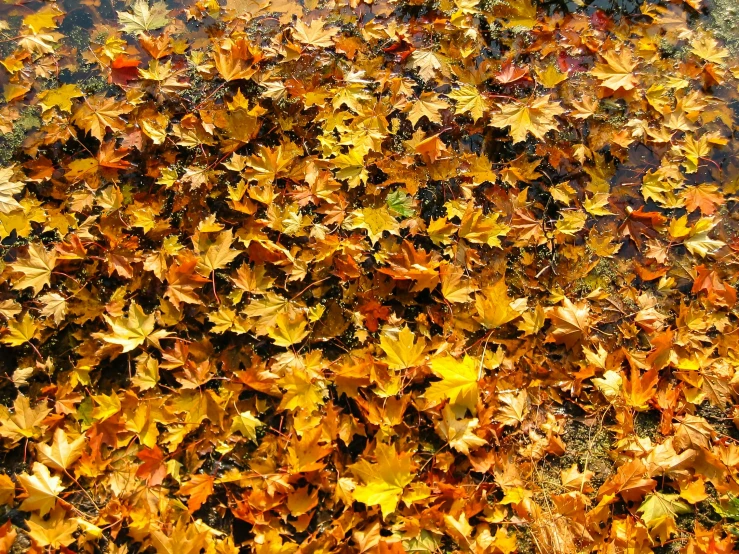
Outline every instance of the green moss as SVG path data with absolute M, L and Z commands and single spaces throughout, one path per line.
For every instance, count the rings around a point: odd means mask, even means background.
M 0 136 L 0 165 L 6 165 L 12 161 L 16 156 L 29 131 L 39 127 L 41 123 L 39 115 L 39 110 L 35 107 L 29 107 L 22 111 L 20 117 L 15 121 L 11 132 Z
M 715 35 L 723 40 L 728 48 L 735 54 L 739 54 L 739 35 L 736 31 L 739 26 L 739 0 L 709 0 L 707 4 L 709 16 L 707 26 Z

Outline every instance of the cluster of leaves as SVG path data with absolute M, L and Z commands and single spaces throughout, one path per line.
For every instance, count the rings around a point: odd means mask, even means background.
M 582 5 L 572 12 L 524 1 L 308 0 L 204 0 L 177 7 L 136 0 L 111 10 L 98 2 L 3 4 L 0 130 L 11 161 L 0 168 L 0 365 L 2 369 L 0 420 L 0 550 L 189 553 L 470 552 L 477 554 L 604 552 L 650 553 L 666 546 L 698 554 L 732 552 L 739 491 L 739 373 L 739 314 L 735 289 L 739 272 L 739 166 L 735 141 L 739 64 L 701 23 L 699 2 L 649 2 L 630 14 L 608 14 Z

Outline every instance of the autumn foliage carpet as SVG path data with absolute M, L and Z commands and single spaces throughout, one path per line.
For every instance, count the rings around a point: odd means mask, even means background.
M 701 0 L 614 3 L 607 12 L 582 2 L 532 4 L 529 0 L 328 0 L 211 0 L 171 2 L 87 0 L 0 5 L 0 354 L 0 551 L 181 554 L 373 554 L 652 553 L 729 554 L 739 533 L 739 309 L 739 161 L 737 157 L 739 58 L 710 32 Z

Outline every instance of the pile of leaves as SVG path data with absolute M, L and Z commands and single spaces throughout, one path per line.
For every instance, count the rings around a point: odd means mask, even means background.
M 253 554 L 600 552 L 721 554 L 733 551 L 739 518 L 739 309 L 739 161 L 736 155 L 739 60 L 705 27 L 701 0 L 620 4 L 607 12 L 581 3 L 533 4 L 526 0 L 305 0 L 205 0 L 173 4 L 84 1 L 2 4 L 0 26 L 0 240 L 0 552 L 43 551 Z

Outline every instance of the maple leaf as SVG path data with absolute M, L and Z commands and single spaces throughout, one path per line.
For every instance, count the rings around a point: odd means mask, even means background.
M 217 270 L 224 268 L 232 261 L 242 253 L 240 251 L 231 249 L 233 241 L 233 234 L 231 229 L 219 234 L 214 243 L 209 246 L 205 252 L 199 256 L 197 268 L 200 273 L 208 276 Z
M 595 473 L 589 470 L 579 471 L 577 464 L 572 464 L 569 469 L 560 471 L 562 486 L 568 490 L 577 490 L 586 494 L 593 490 L 590 484 L 591 479 L 595 476 Z
M 416 144 L 414 149 L 416 153 L 421 155 L 427 162 L 433 164 L 438 160 L 442 153 L 447 150 L 446 146 L 440 137 L 440 134 L 436 134 L 428 137 Z
M 275 345 L 285 347 L 290 347 L 304 339 L 308 335 L 307 322 L 302 315 L 292 317 L 286 313 L 281 313 L 276 316 L 275 326 L 269 329 L 267 334 L 273 339 Z
M 8 417 L 0 419 L 0 436 L 11 439 L 14 443 L 24 438 L 35 438 L 39 436 L 45 428 L 42 423 L 51 410 L 43 402 L 39 402 L 34 408 L 31 407 L 30 400 L 26 396 L 19 394 L 13 402 L 14 413 Z
M 442 68 L 442 62 L 436 54 L 430 50 L 415 50 L 408 59 L 408 65 L 418 70 L 419 75 L 426 81 L 432 79 L 436 76 L 436 72 Z
M 296 369 L 287 374 L 280 380 L 279 384 L 286 391 L 277 410 L 289 410 L 304 409 L 310 412 L 314 410 L 317 406 L 324 403 L 324 387 L 322 382 L 318 381 L 314 382 L 313 378 L 303 370 Z
M 14 288 L 21 289 L 29 287 L 33 288 L 35 294 L 38 294 L 44 286 L 50 284 L 51 275 L 56 263 L 57 256 L 55 250 L 47 251 L 41 243 L 30 243 L 25 257 L 11 265 L 12 270 L 25 275 L 14 284 Z
M 46 519 L 35 514 L 32 515 L 30 519 L 26 521 L 29 529 L 29 535 L 36 545 L 41 548 L 48 548 L 54 551 L 62 551 L 76 540 L 74 534 L 78 528 L 78 521 L 74 518 L 69 518 L 63 507 L 57 506 L 51 513 L 50 517 Z
M 551 320 L 550 334 L 551 340 L 557 343 L 564 343 L 568 348 L 572 348 L 575 344 L 587 334 L 591 323 L 589 306 L 587 301 L 582 301 L 575 304 L 565 297 L 562 302 L 562 306 L 555 307 L 548 309 L 547 316 Z
M 610 477 L 600 488 L 598 492 L 598 497 L 601 498 L 607 495 L 612 495 L 619 494 L 627 501 L 631 501 L 635 502 L 643 498 L 646 493 L 652 491 L 655 487 L 657 482 L 647 476 L 647 469 L 643 462 L 637 458 L 622 465 L 614 476 Z
M 688 251 L 703 258 L 714 253 L 726 244 L 722 241 L 710 238 L 709 234 L 715 224 L 712 219 L 706 218 L 698 221 L 690 231 L 690 236 L 682 242 L 688 250 Z
M 417 342 L 413 333 L 406 325 L 397 334 L 391 335 L 384 332 L 380 338 L 380 345 L 387 357 L 387 363 L 389 368 L 395 370 L 401 370 L 420 365 L 424 358 L 424 350 L 427 342 L 421 336 Z
M 8 329 L 9 333 L 1 338 L 0 342 L 16 347 L 31 341 L 39 327 L 35 320 L 31 317 L 29 313 L 26 313 L 20 321 L 16 320 L 10 320 L 8 324 Z
M 717 64 L 722 64 L 729 55 L 729 51 L 725 48 L 721 47 L 719 43 L 715 38 L 708 36 L 704 36 L 694 39 L 691 43 L 691 52 L 706 61 Z
M 471 301 L 470 294 L 479 289 L 468 279 L 464 279 L 464 272 L 452 264 L 442 263 L 439 270 L 442 294 L 447 301 L 455 303 L 466 303 Z
M 514 301 L 508 296 L 507 287 L 504 279 L 500 279 L 493 285 L 484 288 L 475 296 L 475 306 L 477 313 L 476 319 L 485 327 L 489 329 L 493 329 L 501 326 L 519 317 L 526 308 L 526 299 L 521 299 Z
M 465 211 L 460 225 L 459 232 L 459 237 L 474 243 L 486 244 L 491 247 L 503 247 L 499 237 L 506 236 L 510 229 L 510 227 L 502 223 L 498 223 L 499 214 L 493 214 L 487 217 L 483 215 L 482 210 L 475 209 L 471 202 Z
M 665 494 L 656 492 L 647 496 L 642 504 L 637 510 L 641 514 L 644 521 L 652 534 L 656 535 L 662 543 L 668 540 L 670 536 L 677 532 L 677 527 L 675 521 L 676 516 L 683 514 L 691 513 L 692 510 L 690 506 L 679 500 L 679 495 L 675 494 Z
M 43 305 L 41 311 L 41 315 L 45 317 L 51 317 L 58 326 L 66 317 L 68 307 L 66 298 L 57 293 L 48 293 L 39 297 L 38 299 Z
M 404 241 L 399 252 L 388 259 L 388 263 L 389 267 L 380 269 L 381 272 L 389 275 L 398 280 L 415 280 L 417 281 L 412 290 L 419 291 L 426 288 L 433 289 L 439 284 L 439 276 L 438 269 L 440 262 L 435 256 L 421 249 L 416 249 L 410 241 Z
M 154 487 L 162 483 L 167 474 L 167 467 L 164 461 L 164 453 L 157 445 L 153 448 L 144 448 L 135 456 L 143 462 L 138 468 L 136 472 L 137 477 L 145 478 L 148 486 Z
M 449 105 L 437 95 L 431 92 L 423 92 L 419 98 L 412 104 L 408 114 L 408 118 L 415 128 L 420 118 L 427 117 L 429 122 L 434 123 L 441 123 L 440 115 L 440 111 L 447 109 Z
M 628 380 L 624 379 L 623 384 L 624 396 L 626 404 L 633 407 L 638 410 L 643 410 L 648 409 L 648 401 L 654 396 L 659 378 L 658 372 L 654 368 L 642 375 L 636 368 L 632 366 L 631 373 L 631 378 Z
M 262 295 L 268 292 L 273 285 L 275 279 L 267 276 L 266 267 L 263 265 L 258 265 L 253 268 L 245 263 L 236 270 L 236 277 L 231 278 L 232 282 L 239 288 L 252 294 Z
M 394 512 L 403 494 L 405 487 L 413 481 L 414 475 L 411 469 L 411 457 L 409 453 L 398 454 L 394 446 L 379 443 L 375 450 L 377 463 L 371 464 L 364 460 L 349 467 L 353 472 L 361 477 L 365 484 L 357 486 L 352 493 L 354 500 L 361 502 L 369 506 L 379 505 L 384 519 Z
M 675 437 L 673 443 L 678 451 L 690 449 L 709 449 L 711 439 L 714 431 L 705 419 L 694 415 L 687 414 L 678 420 L 673 425 L 675 432 Z
M 8 214 L 17 209 L 21 209 L 21 205 L 12 196 L 21 192 L 26 184 L 20 181 L 13 181 L 16 170 L 12 167 L 2 167 L 0 170 L 0 213 Z
M 38 95 L 39 100 L 39 104 L 44 112 L 56 107 L 65 112 L 71 113 L 72 105 L 72 99 L 83 97 L 81 89 L 75 84 L 65 84 L 58 88 L 44 91 Z
M 332 38 L 338 33 L 339 29 L 334 28 L 326 29 L 325 22 L 317 19 L 312 21 L 310 25 L 306 25 L 300 18 L 294 22 L 293 37 L 300 42 L 316 48 L 325 48 L 334 46 Z
M 442 419 L 438 424 L 439 435 L 454 449 L 464 454 L 470 454 L 470 448 L 474 449 L 483 445 L 487 444 L 487 441 L 472 432 L 479 426 L 479 421 L 477 418 L 467 419 L 457 419 L 449 405 L 446 405 L 442 411 Z
M 480 367 L 474 358 L 465 355 L 461 361 L 447 355 L 445 356 L 431 359 L 430 364 L 434 374 L 441 378 L 441 381 L 431 383 L 430 387 L 425 390 L 424 397 L 431 402 L 439 402 L 445 399 L 449 399 L 451 403 L 466 408 L 475 414 L 478 398 L 478 383 Z
M 543 140 L 547 132 L 559 128 L 554 116 L 564 114 L 564 110 L 557 102 L 549 102 L 550 94 L 537 98 L 533 98 L 525 103 L 517 103 L 498 105 L 500 112 L 492 114 L 490 120 L 490 126 L 501 128 L 510 127 L 510 132 L 514 143 L 523 142 L 529 132 L 538 139 Z
M 499 401 L 502 403 L 495 418 L 505 425 L 516 426 L 522 422 L 529 410 L 528 403 L 528 395 L 525 391 L 521 391 L 515 395 L 512 391 L 499 394 Z
M 62 471 L 69 469 L 76 460 L 81 456 L 87 441 L 84 435 L 78 437 L 70 443 L 66 432 L 62 429 L 57 429 L 54 434 L 52 445 L 42 444 L 37 444 L 38 457 L 39 461 L 48 467 Z
M 534 27 L 537 23 L 537 6 L 530 0 L 520 0 L 514 3 L 507 4 L 511 11 L 503 20 L 504 27 L 509 28 L 513 28 L 520 27 L 530 29 Z
M 255 154 L 247 159 L 245 163 L 249 169 L 246 173 L 247 177 L 255 180 L 259 183 L 264 185 L 273 183 L 277 179 L 288 175 L 297 153 L 292 144 L 285 144 L 273 149 L 258 144 Z
M 102 95 L 96 95 L 86 99 L 74 112 L 72 118 L 72 122 L 81 129 L 89 133 L 102 142 L 106 133 L 108 128 L 118 132 L 124 128 L 125 123 L 119 116 L 130 112 L 134 108 L 122 102 L 118 101 L 114 98 L 109 98 Z
M 238 432 L 240 433 L 245 437 L 255 442 L 257 438 L 256 428 L 264 425 L 260 420 L 252 415 L 250 411 L 248 411 L 236 414 L 233 419 L 230 429 L 231 433 Z
M 447 96 L 456 102 L 455 109 L 455 114 L 460 114 L 469 113 L 474 121 L 476 121 L 483 116 L 484 111 L 486 107 L 483 99 L 477 88 L 470 85 L 463 85 L 462 87 L 451 92 Z
M 200 473 L 193 476 L 181 486 L 177 493 L 189 497 L 187 505 L 190 513 L 196 512 L 214 491 L 214 478 L 210 475 L 204 473 Z
M 9 476 L 4 474 L 0 474 L 0 505 L 12 505 L 15 497 L 15 484 Z M 0 546 L 2 546 L 2 537 L 4 525 L 0 529 Z
M 603 86 L 615 91 L 621 88 L 626 91 L 633 89 L 637 85 L 637 81 L 633 71 L 638 65 L 638 62 L 633 61 L 630 51 L 623 48 L 620 52 L 607 51 L 600 53 L 606 63 L 598 63 L 592 71 L 591 69 L 591 74 L 600 79 Z
M 333 450 L 330 445 L 320 444 L 325 442 L 320 428 L 316 428 L 304 433 L 302 437 L 295 441 L 291 441 L 291 443 L 288 447 L 288 459 L 292 474 L 313 471 L 318 471 L 322 469 L 327 465 L 321 461 L 324 457 L 330 454 Z
M 154 331 L 155 317 L 153 313 L 148 315 L 143 312 L 142 308 L 134 302 L 129 306 L 128 317 L 120 317 L 112 318 L 106 315 L 103 317 L 111 328 L 111 334 L 96 334 L 106 342 L 123 346 L 123 352 L 129 352 L 148 342 L 161 350 L 159 340 L 172 334 L 162 329 Z
M 151 6 L 147 0 L 136 0 L 133 4 L 132 9 L 132 13 L 118 11 L 118 18 L 124 32 L 138 35 L 161 28 L 167 25 L 170 21 L 168 14 L 168 9 L 165 2 L 161 1 L 157 1 Z
M 96 405 L 93 409 L 92 414 L 92 418 L 97 421 L 101 422 L 112 417 L 121 411 L 122 406 L 120 398 L 115 394 L 108 395 L 100 394 L 92 397 Z
M 59 493 L 66 489 L 61 484 L 61 478 L 51 476 L 48 468 L 43 464 L 35 461 L 32 468 L 32 475 L 25 473 L 18 475 L 18 481 L 28 493 L 28 497 L 22 502 L 20 509 L 27 511 L 38 510 L 41 516 L 45 516 L 54 507 Z

